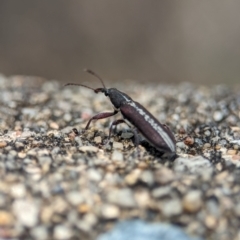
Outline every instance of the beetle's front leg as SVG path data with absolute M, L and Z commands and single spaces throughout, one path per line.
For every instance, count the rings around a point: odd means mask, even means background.
M 92 120 L 97 120 L 107 118 L 117 114 L 119 112 L 116 110 L 113 112 L 105 112 L 99 113 L 92 117 L 88 122 L 85 128 L 86 131 L 89 127 Z
M 126 123 L 124 119 L 117 119 L 119 120 L 114 120 L 116 121 L 112 122 L 109 130 L 109 134 L 107 140 L 104 144 L 108 144 L 109 141 L 112 134 L 113 128 L 114 126 L 115 128 L 118 124 L 125 123 Z
M 117 125 L 122 123 L 126 123 L 124 119 L 119 119 L 113 122 L 112 123 L 110 127 L 109 132 L 108 140 L 109 140 L 112 134 L 113 128 L 114 126 L 116 128 Z

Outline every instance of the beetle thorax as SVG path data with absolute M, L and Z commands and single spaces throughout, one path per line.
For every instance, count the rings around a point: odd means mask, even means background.
M 114 88 L 110 88 L 109 90 L 108 88 L 108 95 L 110 99 L 110 100 L 116 109 L 118 109 L 124 104 L 127 102 L 131 102 L 133 100 L 130 97 L 122 92 L 121 92 Z

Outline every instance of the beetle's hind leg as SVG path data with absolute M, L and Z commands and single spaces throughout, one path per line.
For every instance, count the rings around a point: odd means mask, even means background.
M 137 129 L 136 128 L 132 128 L 132 129 L 134 136 L 134 145 L 137 149 L 137 156 L 139 160 L 140 158 L 140 147 L 139 149 L 140 140 L 139 133 Z

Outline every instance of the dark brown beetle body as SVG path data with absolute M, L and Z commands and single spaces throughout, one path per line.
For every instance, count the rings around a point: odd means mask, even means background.
M 161 124 L 150 112 L 137 102 L 133 101 L 130 97 L 114 88 L 111 88 L 106 90 L 105 96 L 109 96 L 110 100 L 116 109 L 120 111 L 123 116 L 124 120 L 130 123 L 145 137 L 147 141 L 151 144 L 157 149 L 164 152 L 176 152 L 175 145 L 175 139 L 172 133 L 169 128 L 165 125 Z
M 114 107 L 114 112 L 108 112 L 100 113 L 92 117 L 89 121 L 85 129 L 89 129 L 88 128 L 92 120 L 96 120 L 106 118 L 112 116 L 116 114 L 120 111 L 124 119 L 120 119 L 113 122 L 110 128 L 109 138 L 111 134 L 112 127 L 124 122 L 133 126 L 144 136 L 146 140 L 158 150 L 162 152 L 168 152 L 172 153 L 176 152 L 176 142 L 174 136 L 170 130 L 167 126 L 162 124 L 146 109 L 142 105 L 137 102 L 133 101 L 128 95 L 114 88 L 107 89 L 104 84 L 101 78 L 94 73 L 90 69 L 86 71 L 94 75 L 100 79 L 104 87 L 102 88 L 93 89 L 87 86 L 79 84 L 74 84 L 70 83 L 65 85 L 78 85 L 86 87 L 92 89 L 96 93 L 102 92 L 109 98 Z M 135 140 L 135 144 L 138 145 L 137 134 L 134 130 Z

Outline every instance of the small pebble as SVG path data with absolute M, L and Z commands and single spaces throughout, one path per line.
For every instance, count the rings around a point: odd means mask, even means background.
M 136 206 L 136 203 L 132 192 L 131 189 L 127 188 L 122 188 L 124 189 L 115 189 L 111 191 L 107 194 L 107 198 L 109 202 L 117 205 L 123 207 L 132 207 Z
M 125 181 L 128 185 L 132 185 L 136 184 L 140 177 L 142 173 L 143 172 L 139 169 L 134 169 L 134 170 L 129 173 L 129 174 L 125 176 Z
M 24 185 L 19 183 L 20 184 L 16 184 L 11 187 L 11 192 L 12 196 L 14 196 L 16 198 L 23 198 L 26 194 L 26 189 Z
M 88 172 L 88 178 L 93 181 L 98 182 L 102 179 L 102 176 L 100 172 L 95 169 L 89 169 Z
M 19 158 L 25 158 L 27 154 L 24 152 L 19 152 L 18 155 Z
M 83 214 L 84 214 L 90 211 L 90 206 L 84 203 L 82 205 L 81 203 L 78 207 L 78 211 Z
M 22 113 L 23 115 L 27 115 L 31 118 L 32 118 L 37 115 L 37 109 L 33 108 L 29 108 L 25 107 L 27 108 L 22 108 Z
M 240 148 L 240 146 L 235 144 L 234 147 L 233 145 L 234 150 L 239 150 Z
M 7 146 L 7 142 L 3 141 L 0 141 L 0 148 L 3 148 Z
M 0 225 L 1 227 L 5 227 L 10 226 L 14 224 L 14 219 L 11 213 L 8 212 L 3 210 L 0 210 Z
M 79 147 L 79 150 L 83 152 L 94 152 L 94 153 L 98 152 L 99 149 L 97 147 L 93 146 L 83 146 Z
M 154 177 L 151 171 L 147 170 L 143 171 L 140 177 L 141 180 L 149 186 L 153 185 L 154 183 Z
M 63 117 L 64 121 L 69 122 L 73 119 L 72 118 L 71 114 L 67 113 L 63 115 Z
M 53 234 L 54 239 L 59 240 L 63 240 L 70 239 L 72 236 L 72 232 L 71 228 L 67 226 L 62 224 L 63 225 L 56 225 L 58 226 L 54 227 Z
M 222 120 L 223 119 L 223 115 L 222 112 L 218 111 L 215 111 L 213 117 L 214 120 L 218 122 Z
M 210 143 L 206 143 L 203 145 L 203 149 L 207 149 L 211 147 L 211 144 Z
M 59 125 L 55 122 L 50 122 L 49 127 L 50 125 L 50 128 L 58 130 L 59 129 Z
M 221 146 L 220 145 L 216 145 L 215 148 L 216 150 L 220 150 L 221 148 Z
M 182 213 L 182 205 L 180 200 L 178 199 L 173 199 L 168 201 L 162 202 L 161 201 L 160 208 L 162 212 L 165 217 L 170 217 L 178 215 Z
M 173 170 L 170 169 L 165 167 L 161 167 L 160 169 L 155 172 L 155 181 L 159 183 L 159 184 L 163 184 L 164 185 L 169 183 L 175 179 L 176 175 L 173 171 Z
M 131 132 L 122 132 L 121 137 L 124 139 L 129 139 L 133 137 L 135 135 Z
M 84 199 L 81 193 L 77 191 L 73 191 L 68 193 L 67 193 L 66 197 L 69 202 L 73 205 L 75 206 L 80 204 L 84 202 Z
M 97 220 L 96 216 L 95 215 L 91 213 L 86 213 L 88 214 L 85 214 L 81 221 L 78 222 L 77 225 L 78 228 L 85 232 L 89 232 L 92 231 L 94 225 L 96 224 Z
M 216 228 L 218 223 L 217 224 L 217 219 L 214 217 L 210 215 L 208 215 L 205 220 L 205 225 L 206 223 L 207 228 L 211 229 L 215 229 Z
M 153 197 L 156 198 L 160 198 L 166 196 L 167 196 L 171 193 L 171 189 L 172 190 L 170 186 L 162 186 L 164 187 L 159 187 L 154 189 L 152 192 Z
M 184 210 L 190 213 L 194 213 L 198 211 L 201 207 L 203 203 L 202 200 L 202 196 L 201 191 L 195 190 L 193 190 L 189 192 L 184 196 L 182 204 L 184 209 Z
M 27 227 L 33 227 L 37 224 L 38 220 L 38 217 L 39 209 L 35 203 L 29 200 L 18 199 L 20 200 L 15 200 L 13 204 L 13 209 L 14 213 L 18 220 L 19 224 L 21 224 Z
M 16 142 L 15 145 L 15 147 L 19 150 L 24 148 L 24 144 L 21 142 Z
M 208 130 L 204 132 L 204 135 L 208 137 L 211 135 L 211 132 Z
M 112 154 L 111 160 L 112 159 L 114 161 L 123 161 L 123 155 L 120 151 L 116 150 L 114 150 Z
M 185 141 L 184 139 L 184 144 L 186 144 L 188 146 L 192 146 L 193 145 L 195 141 L 194 138 L 187 136 L 189 137 L 186 137 Z
M 227 154 L 232 155 L 234 155 L 238 152 L 234 149 L 229 149 L 227 152 Z
M 135 192 L 134 196 L 138 206 L 142 207 L 140 208 L 145 208 L 149 207 L 150 204 L 151 206 L 151 199 L 150 195 L 148 191 L 141 190 L 136 192 Z
M 114 205 L 108 204 L 106 204 L 102 206 L 101 209 L 101 216 L 105 219 L 114 219 L 119 217 L 120 213 L 120 211 L 118 207 Z
M 94 138 L 94 142 L 98 144 L 102 143 L 102 139 L 101 136 L 98 136 Z
M 181 149 L 185 149 L 186 148 L 186 145 L 189 145 L 184 142 L 181 141 L 181 142 L 178 142 L 176 143 L 176 146 Z M 185 145 L 186 144 L 186 145 Z
M 42 225 L 38 226 L 34 228 L 31 229 L 31 235 L 34 239 L 41 240 L 45 240 L 49 238 L 49 235 L 48 230 L 46 226 L 40 226 Z
M 42 172 L 41 168 L 37 167 L 38 166 L 34 166 L 28 165 L 30 166 L 26 166 L 24 169 L 26 173 L 31 174 L 40 174 Z
M 229 175 L 229 172 L 227 171 L 223 171 L 219 173 L 215 176 L 216 181 L 220 183 L 221 182 L 225 180 Z
M 113 148 L 116 149 L 123 150 L 123 144 L 119 142 L 113 142 Z

